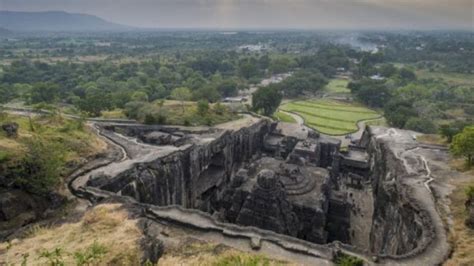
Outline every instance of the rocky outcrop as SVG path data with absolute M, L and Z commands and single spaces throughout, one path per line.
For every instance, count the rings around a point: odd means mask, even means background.
M 196 142 L 188 148 L 176 151 L 169 155 L 152 160 L 134 163 L 131 167 L 106 182 L 101 182 L 97 185 L 102 189 L 132 197 L 143 203 L 148 203 L 160 206 L 171 205 L 179 205 L 189 208 L 195 208 L 210 212 L 212 198 L 214 190 L 228 184 L 235 169 L 261 151 L 264 136 L 268 133 L 271 123 L 267 120 L 260 120 L 259 122 L 235 131 L 224 131 L 207 136 L 202 136 L 201 139 L 210 139 L 205 143 Z M 88 185 L 93 185 L 95 181 L 91 180 Z
M 406 151 L 416 148 L 416 143 L 409 134 L 400 135 L 397 144 L 391 136 L 399 132 L 384 129 L 380 132 L 374 132 L 368 129 L 363 136 L 370 159 L 370 177 L 372 184 L 375 204 L 370 239 L 371 252 L 375 254 L 398 255 L 406 254 L 424 246 L 431 241 L 432 233 L 432 224 L 426 212 L 419 206 L 420 202 L 414 198 L 413 191 L 410 187 L 413 183 L 421 181 L 425 170 L 419 157 Z
M 0 191 L 0 239 L 1 239 L 20 227 L 35 221 L 41 218 L 45 218 L 47 214 L 45 212 L 53 202 L 51 201 L 51 197 L 41 197 L 16 189 L 11 189 L 7 191 Z M 57 201 L 55 205 L 58 205 Z
M 338 152 L 339 143 L 317 139 L 309 146 L 303 141 L 299 141 L 301 145 L 288 146 L 284 135 L 272 138 L 265 138 L 271 130 L 271 122 L 262 120 L 236 129 L 204 129 L 200 131 L 179 131 L 163 128 L 148 128 L 144 126 L 124 126 L 119 132 L 140 149 L 148 149 L 150 153 L 135 153 L 116 170 L 109 177 L 108 170 L 88 182 L 96 191 L 94 199 L 111 196 L 107 193 L 133 197 L 138 202 L 170 207 L 170 212 L 175 212 L 177 208 L 197 209 L 212 214 L 212 220 L 258 227 L 317 243 L 332 241 L 350 243 L 353 234 L 350 230 L 353 211 L 347 184 L 333 187 L 331 183 L 337 183 L 349 179 L 358 190 L 367 185 L 369 193 L 373 193 L 374 212 L 367 215 L 367 231 L 372 230 L 367 240 L 368 252 L 382 261 L 395 261 L 411 259 L 424 252 L 436 236 L 435 227 L 439 227 L 429 183 L 432 178 L 426 161 L 417 149 L 421 149 L 410 132 L 387 129 L 367 130 L 357 147 L 353 147 L 346 153 Z M 297 150 L 285 162 L 284 158 L 290 146 Z M 185 145 L 176 145 L 175 140 L 182 140 Z M 315 166 L 326 166 L 332 174 L 330 179 L 328 170 Z M 440 261 L 442 254 L 429 261 Z M 240 230 L 253 227 L 234 226 Z M 190 219 L 179 216 L 180 222 Z M 87 192 L 93 191 L 89 187 L 82 189 Z

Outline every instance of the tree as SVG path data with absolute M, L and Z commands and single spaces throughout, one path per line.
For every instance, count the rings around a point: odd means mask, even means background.
M 274 86 L 269 86 L 265 87 L 261 87 L 253 94 L 252 101 L 253 109 L 258 112 L 258 111 L 262 111 L 263 114 L 267 116 L 271 116 L 276 110 L 280 104 L 282 99 L 282 96 L 279 90 Z
M 225 80 L 219 84 L 217 88 L 220 93 L 222 96 L 223 97 L 229 97 L 237 95 L 238 91 L 238 83 L 232 80 Z
M 203 115 L 207 114 L 207 113 L 209 109 L 209 105 L 208 101 L 204 100 L 200 100 L 199 102 L 198 100 L 197 106 L 198 114 L 203 116 Z
M 252 62 L 249 60 L 241 62 L 240 61 L 239 68 L 239 72 L 241 76 L 247 79 L 257 76 L 258 72 L 258 70 L 256 64 L 257 63 Z
M 135 91 L 131 96 L 131 100 L 133 101 L 137 101 L 146 102 L 148 101 L 148 96 L 146 92 L 142 91 Z
M 112 108 L 112 104 L 109 98 L 110 98 L 108 94 L 102 90 L 94 86 L 89 86 L 86 90 L 86 94 L 85 98 L 79 101 L 78 106 L 81 110 L 86 112 L 94 116 L 100 116 L 102 111 Z
M 220 99 L 220 95 L 215 86 L 211 85 L 206 85 L 192 92 L 192 98 L 197 101 L 202 100 L 206 100 L 209 102 L 214 102 Z
M 355 86 L 355 90 L 353 84 L 351 87 L 354 92 L 355 96 L 361 101 L 371 107 L 381 107 L 390 100 L 391 94 L 387 87 L 380 83 L 374 82 L 365 82 L 359 87 Z
M 394 65 L 390 64 L 383 64 L 379 69 L 379 73 L 384 77 L 388 78 L 396 74 L 397 73 L 397 69 Z
M 49 82 L 38 82 L 40 83 L 35 83 L 31 89 L 30 96 L 30 102 L 34 104 L 35 103 L 42 103 L 40 102 L 48 103 L 52 103 L 58 98 L 59 86 L 56 84 Z
M 412 71 L 411 70 L 406 68 L 402 68 L 399 73 L 400 76 L 402 80 L 408 81 L 412 81 L 416 80 L 416 74 Z
M 26 144 L 28 151 L 27 155 L 22 161 L 15 175 L 15 184 L 26 189 L 32 193 L 41 194 L 47 193 L 60 183 L 60 177 L 61 169 L 64 163 L 64 153 L 59 144 L 46 141 L 38 138 L 33 140 L 27 140 Z
M 409 102 L 398 99 L 392 99 L 385 105 L 384 110 L 384 115 L 390 125 L 399 128 L 403 128 L 408 120 L 412 117 L 416 117 L 417 115 L 411 104 Z
M 453 139 L 454 136 L 462 132 L 465 127 L 467 126 L 467 123 L 462 121 L 455 121 L 455 122 L 448 124 L 444 124 L 440 126 L 439 131 L 439 132 L 442 136 L 447 138 L 448 143 L 451 143 Z
M 272 59 L 270 63 L 269 68 L 270 72 L 274 74 L 285 73 L 289 71 L 291 64 L 290 60 L 287 58 L 284 57 L 280 58 Z
M 181 102 L 182 110 L 184 114 L 185 109 L 184 108 L 184 101 L 186 101 L 190 100 L 192 96 L 191 92 L 188 88 L 184 87 L 177 87 L 179 88 L 175 88 L 171 93 L 171 96 L 172 98 Z
M 412 117 L 407 120 L 407 121 L 404 128 L 422 133 L 431 134 L 436 132 L 436 126 L 431 120 L 419 118 L 417 117 Z
M 466 162 L 469 167 L 473 164 L 474 154 L 474 126 L 464 127 L 464 129 L 462 132 L 454 136 L 450 149 L 454 156 L 461 156 L 466 158 Z

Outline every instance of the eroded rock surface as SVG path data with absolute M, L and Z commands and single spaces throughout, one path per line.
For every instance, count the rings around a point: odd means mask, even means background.
M 107 136 L 120 144 L 129 155 L 128 159 L 86 176 L 87 185 L 99 188 L 88 192 L 96 198 L 105 197 L 111 192 L 123 196 L 129 196 L 139 202 L 161 206 L 176 205 L 209 213 L 217 221 L 258 227 L 316 243 L 339 241 L 346 244 L 360 244 L 360 249 L 353 247 L 360 254 L 367 254 L 391 263 L 401 260 L 409 264 L 425 253 L 424 262 L 439 263 L 449 253 L 442 221 L 436 209 L 435 195 L 430 184 L 435 181 L 436 168 L 428 161 L 433 160 L 440 164 L 435 153 L 445 152 L 431 147 L 425 147 L 416 142 L 416 133 L 377 127 L 367 129 L 358 143 L 344 152 L 338 151 L 341 142 L 302 130 L 296 131 L 280 127 L 264 119 L 254 119 L 249 123 L 243 123 L 238 127 L 228 125 L 217 128 L 205 128 L 193 129 L 135 125 L 106 125 Z

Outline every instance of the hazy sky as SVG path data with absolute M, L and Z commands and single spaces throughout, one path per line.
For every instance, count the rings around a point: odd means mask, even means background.
M 328 28 L 392 28 L 415 29 L 426 28 L 431 29 L 454 28 L 473 29 L 474 5 L 474 0 L 285 0 L 131 0 L 0 0 L 0 10 L 34 11 L 55 10 L 93 14 L 114 22 L 135 26 L 169 28 L 195 28 L 199 27 L 214 28 L 309 28 L 313 29 Z

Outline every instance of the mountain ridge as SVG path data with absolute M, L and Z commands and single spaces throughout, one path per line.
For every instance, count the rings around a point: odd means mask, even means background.
M 111 22 L 94 15 L 77 13 L 70 13 L 63 11 L 53 11 L 31 12 L 16 11 L 0 10 L 0 27 L 10 31 L 26 32 L 35 31 L 60 32 L 67 32 L 72 31 L 76 32 L 81 31 L 122 31 L 133 30 L 134 27 L 119 24 Z

